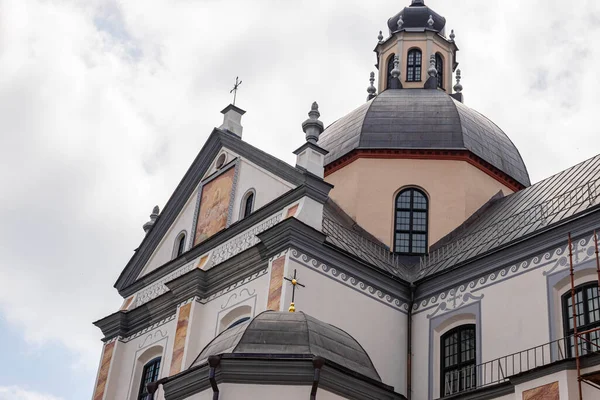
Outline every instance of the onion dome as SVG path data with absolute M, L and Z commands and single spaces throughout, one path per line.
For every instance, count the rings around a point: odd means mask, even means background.
M 530 186 L 530 179 L 524 162 L 518 150 L 506 134 L 494 123 L 478 112 L 466 106 L 441 90 L 414 89 L 388 90 L 381 93 L 375 98 L 332 124 L 321 134 L 319 145 L 329 151 L 325 161 L 326 167 L 355 151 L 388 150 L 422 150 L 426 151 L 449 150 L 467 151 L 487 163 L 524 187 Z
M 359 343 L 345 331 L 300 312 L 293 313 L 266 311 L 247 322 L 232 327 L 224 331 L 205 347 L 191 367 L 202 365 L 212 356 L 231 355 L 238 357 L 248 356 L 274 358 L 282 358 L 286 357 L 294 359 L 320 357 L 329 362 L 343 367 L 379 382 L 381 379 L 368 355 Z
M 391 33 L 402 31 L 422 31 L 426 29 L 435 31 L 444 35 L 444 30 L 446 23 L 446 19 L 425 5 L 424 0 L 413 0 L 411 5 L 405 8 L 400 12 L 388 20 L 388 26 Z

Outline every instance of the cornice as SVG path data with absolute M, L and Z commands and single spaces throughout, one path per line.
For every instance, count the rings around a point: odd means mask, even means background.
M 266 356 L 223 355 L 215 372 L 215 379 L 217 384 L 230 383 L 262 385 L 287 385 L 306 386 L 307 398 L 310 393 L 314 378 L 314 368 L 312 358 L 301 358 L 295 357 L 273 358 Z M 393 391 L 393 387 L 371 380 L 326 361 L 321 370 L 318 388 L 322 390 L 326 390 L 352 400 L 400 400 L 406 398 Z M 166 400 L 183 400 L 195 394 L 211 389 L 209 378 L 210 367 L 206 364 L 185 371 L 168 379 L 164 386 Z
M 468 150 L 464 149 L 360 149 L 356 149 L 325 166 L 325 177 L 343 168 L 359 159 L 367 159 L 371 158 L 380 159 L 409 159 L 432 160 L 443 160 L 464 161 L 474 166 L 515 192 L 524 189 L 525 186 L 499 169 L 474 154 Z

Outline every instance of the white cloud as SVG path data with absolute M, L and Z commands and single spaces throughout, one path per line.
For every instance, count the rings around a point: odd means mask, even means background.
M 285 160 L 293 161 L 292 151 L 304 140 L 300 125 L 314 100 L 320 103 L 323 120 L 329 124 L 364 102 L 369 73 L 373 68 L 377 31 L 386 29 L 386 20 L 410 1 L 307 0 L 293 3 L 270 0 L 136 1 L 98 0 L 90 1 L 0 0 L 0 158 L 4 167 L 0 169 L 0 312 L 36 346 L 59 342 L 77 355 L 79 365 L 93 372 L 99 363 L 101 333 L 90 323 L 115 311 L 121 302 L 112 285 L 143 236 L 142 226 L 155 203 L 162 207 L 210 133 L 221 121 L 220 110 L 230 101 L 229 89 L 238 74 L 244 82 L 237 103 L 248 111 L 243 120 L 245 140 Z M 427 0 L 428 4 L 448 19 L 448 27 L 456 30 L 466 103 L 496 121 L 518 145 L 535 181 L 600 152 L 595 117 L 600 101 L 595 92 L 599 81 L 594 67 L 600 63 L 600 53 L 591 39 L 600 32 L 600 25 L 592 22 L 600 15 L 600 2 L 586 2 L 587 11 L 579 13 L 565 0 L 519 2 L 467 0 L 457 1 Z
M 60 398 L 47 394 L 45 394 L 29 391 L 16 386 L 6 387 L 0 386 L 0 400 L 61 400 Z

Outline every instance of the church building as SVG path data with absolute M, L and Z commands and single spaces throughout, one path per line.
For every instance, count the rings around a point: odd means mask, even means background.
M 243 140 L 243 110 L 234 104 L 225 107 L 223 125 L 214 129 L 163 209 L 156 207 L 143 227 L 146 235 L 114 285 L 124 300 L 120 309 L 94 323 L 105 336 L 92 400 L 149 400 L 314 399 L 397 400 L 470 399 L 539 400 L 600 398 L 600 313 L 598 240 L 594 230 L 600 229 L 600 155 L 532 185 L 523 158 L 507 134 L 493 122 L 465 104 L 454 31 L 447 30 L 446 19 L 419 0 L 414 0 L 387 21 L 389 32 L 380 34 L 376 45 L 377 73 L 372 72 L 366 102 L 325 128 L 315 102 L 296 137 L 298 147 L 293 167 Z

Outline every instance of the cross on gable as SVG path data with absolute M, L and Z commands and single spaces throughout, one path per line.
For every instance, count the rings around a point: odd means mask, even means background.
M 297 286 L 304 287 L 306 286 L 302 284 L 297 280 L 297 271 L 295 268 L 293 278 L 289 278 L 285 277 L 284 279 L 292 284 L 292 289 L 293 287 L 292 294 L 292 301 L 289 308 L 288 312 L 295 312 L 295 294 L 296 288 Z

